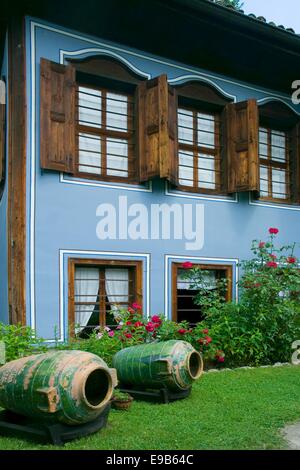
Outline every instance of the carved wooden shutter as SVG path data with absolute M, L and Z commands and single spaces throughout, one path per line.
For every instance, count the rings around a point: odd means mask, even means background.
M 76 96 L 75 69 L 71 65 L 65 66 L 45 59 L 41 59 L 40 68 L 40 159 L 42 168 L 71 173 L 74 173 L 75 157 L 75 102 Z
M 290 166 L 291 172 L 290 170 L 291 180 L 291 198 L 293 202 L 298 203 L 300 202 L 300 123 L 297 123 L 294 127 L 289 133 L 290 151 Z
M 227 192 L 230 193 L 246 191 L 259 191 L 259 166 L 258 143 L 258 132 L 259 124 L 257 101 L 252 99 L 247 101 L 227 105 L 225 110 L 226 128 L 227 172 Z
M 4 81 L 0 80 L 0 184 L 4 178 L 5 164 L 5 85 Z
M 177 181 L 177 99 L 175 90 L 168 85 L 167 79 L 167 75 L 162 75 L 154 79 L 143 82 L 137 87 L 138 132 L 139 178 L 141 182 L 148 180 L 154 177 L 165 178 L 174 183 Z

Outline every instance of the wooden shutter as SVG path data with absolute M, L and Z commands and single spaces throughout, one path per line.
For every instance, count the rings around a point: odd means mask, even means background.
M 42 168 L 71 173 L 74 173 L 75 157 L 75 102 L 76 96 L 75 69 L 72 65 L 65 66 L 45 59 L 41 59 L 40 68 L 40 159 Z
M 0 82 L 0 184 L 4 178 L 5 164 L 5 84 L 1 79 Z
M 177 181 L 177 97 L 174 89 L 169 86 L 166 75 L 162 75 L 154 79 L 142 82 L 137 88 L 138 133 L 139 174 L 139 178 L 141 182 L 148 180 L 155 177 L 165 178 L 174 183 Z
M 291 198 L 293 202 L 298 203 L 300 202 L 300 123 L 297 123 L 289 133 L 290 159 L 290 167 L 291 189 Z
M 226 144 L 226 162 L 227 192 L 230 193 L 246 191 L 259 191 L 259 166 L 258 143 L 258 130 L 259 126 L 258 109 L 256 100 L 252 99 L 247 101 L 227 105 L 225 110 Z

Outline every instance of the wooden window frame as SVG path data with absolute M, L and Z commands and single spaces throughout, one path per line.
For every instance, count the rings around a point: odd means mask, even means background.
M 221 136 L 221 111 L 209 110 L 205 107 L 197 106 L 178 105 L 177 114 L 180 109 L 193 112 L 193 144 L 189 144 L 181 143 L 178 137 L 178 153 L 177 157 L 178 161 L 178 189 L 185 191 L 197 193 L 221 195 L 225 193 L 222 190 L 222 167 Z M 206 155 L 214 156 L 215 174 L 215 189 L 203 188 L 198 186 L 198 180 L 199 160 L 202 160 L 198 156 L 199 152 Z M 214 148 L 197 144 L 198 138 L 197 134 L 199 130 L 197 126 L 197 113 L 200 113 L 214 116 L 215 131 L 214 136 Z M 179 155 L 180 151 L 186 151 L 193 152 L 193 186 L 186 186 L 179 183 L 180 178 L 179 173 L 180 164 L 179 163 Z
M 268 174 L 268 196 L 260 196 L 259 199 L 263 201 L 288 204 L 292 204 L 291 191 L 291 175 L 290 173 L 291 169 L 290 146 L 290 141 L 289 132 L 275 127 L 265 126 L 263 124 L 259 126 L 259 133 L 261 129 L 267 130 L 267 145 L 268 149 L 266 158 L 261 158 L 260 153 L 259 154 L 259 167 L 263 166 L 267 168 Z M 276 131 L 285 133 L 285 154 L 286 162 L 280 162 L 272 159 L 272 132 L 276 132 Z M 272 196 L 273 192 L 273 180 L 272 171 L 273 169 L 284 170 L 286 174 L 286 198 L 277 198 Z M 261 176 L 260 179 L 261 182 Z
M 80 80 L 76 82 L 76 144 L 75 167 L 74 177 L 110 182 L 114 182 L 132 184 L 138 184 L 136 171 L 137 167 L 136 143 L 137 137 L 137 111 L 135 103 L 135 93 L 130 93 L 120 90 L 113 86 L 109 88 L 97 85 L 87 84 Z M 101 146 L 101 158 L 105 162 L 100 169 L 106 174 L 97 174 L 79 171 L 79 133 L 91 134 L 100 138 Z M 85 125 L 79 123 L 79 103 L 78 99 L 79 93 L 79 87 L 89 88 L 93 90 L 101 91 L 101 103 L 103 104 L 101 114 L 101 128 Z M 113 93 L 122 95 L 128 97 L 128 108 L 131 107 L 131 112 L 128 112 L 127 119 L 128 130 L 124 132 L 116 130 L 106 130 L 106 96 L 103 101 L 103 94 L 105 97 L 107 93 Z M 107 154 L 105 150 L 105 139 L 116 138 L 128 140 L 128 176 L 124 177 L 111 175 L 106 175 L 107 167 Z
M 134 260 L 113 260 L 77 258 L 70 258 L 68 264 L 68 320 L 71 335 L 74 335 L 75 317 L 75 270 L 77 266 L 86 267 L 122 267 L 134 268 L 133 288 L 136 293 L 134 301 L 135 301 L 142 305 L 143 301 L 143 262 Z M 99 326 L 105 326 L 105 315 L 104 310 L 100 310 L 105 306 L 105 299 L 99 300 Z M 100 276 L 99 282 L 103 281 Z
M 193 266 L 205 270 L 216 270 L 225 271 L 225 278 L 228 279 L 226 294 L 226 302 L 230 302 L 232 299 L 233 274 L 233 265 L 209 264 L 202 264 L 198 263 Z M 185 269 L 182 267 L 182 263 L 174 262 L 172 264 L 172 320 L 177 322 L 178 315 L 177 312 L 177 289 L 178 269 Z

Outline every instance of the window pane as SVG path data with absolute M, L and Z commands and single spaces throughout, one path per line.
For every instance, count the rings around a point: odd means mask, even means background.
M 215 165 L 215 161 L 214 156 L 203 154 L 199 154 L 198 159 L 198 186 L 202 188 L 209 189 L 216 189 L 216 180 Z
M 129 272 L 128 268 L 105 268 L 105 285 L 106 293 L 109 302 L 112 308 L 115 307 L 120 304 L 122 305 L 122 308 L 127 308 L 129 304 Z
M 198 145 L 213 148 L 215 147 L 215 120 L 214 115 L 205 114 L 201 113 L 197 113 L 197 118 L 198 140 Z
M 188 110 L 183 109 L 179 109 L 178 112 L 178 136 L 179 142 L 186 144 L 193 144 L 193 112 Z
M 79 124 L 82 125 L 99 128 L 101 127 L 101 91 L 89 88 L 83 87 L 79 87 L 79 95 L 78 99 L 79 103 Z
M 287 193 L 286 178 L 286 174 L 284 170 L 274 169 L 272 169 L 272 190 L 273 196 L 274 198 L 285 199 L 288 197 Z
M 107 129 L 118 130 L 127 132 L 128 128 L 127 121 L 128 123 L 128 100 L 127 96 L 122 95 L 113 93 L 107 93 L 106 98 L 107 96 L 106 105 L 106 125 Z
M 268 158 L 268 133 L 267 129 L 263 128 L 260 128 L 259 131 L 259 154 L 261 158 Z
M 193 186 L 193 154 L 192 152 L 184 151 L 179 151 L 179 184 L 186 186 Z
M 268 171 L 267 167 L 263 166 L 260 166 L 260 191 L 262 196 L 264 197 L 268 196 Z
M 97 174 L 101 174 L 101 142 L 100 137 L 83 133 L 79 133 L 79 172 L 83 172 Z
M 99 271 L 97 268 L 85 267 L 75 267 L 75 291 L 74 295 L 75 307 L 75 323 L 81 326 L 76 332 L 82 331 L 80 330 L 87 325 L 93 313 L 98 307 L 96 303 L 97 302 L 99 287 Z
M 217 271 L 213 270 L 207 270 L 203 275 L 203 282 L 201 286 L 199 287 L 205 288 L 211 290 L 216 288 L 217 286 Z M 184 279 L 185 273 L 183 269 L 178 269 L 177 282 L 177 289 L 193 290 L 192 288 L 191 281 L 186 279 Z
M 271 131 L 271 143 L 272 147 L 271 149 L 272 155 L 272 159 L 278 161 L 284 162 L 286 159 L 286 136 L 285 132 L 275 131 Z
M 126 140 L 109 138 L 107 141 L 107 175 L 112 176 L 128 177 L 128 143 Z

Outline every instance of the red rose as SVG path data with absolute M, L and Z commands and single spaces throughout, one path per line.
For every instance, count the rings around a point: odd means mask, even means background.
M 253 287 L 257 288 L 261 287 L 261 284 L 259 283 L 257 283 L 253 285 L 255 286 Z
M 277 268 L 278 266 L 278 264 L 276 262 L 272 261 L 269 262 L 265 265 L 270 268 Z
M 260 242 L 259 244 L 259 248 L 261 248 L 261 249 L 265 247 L 265 242 Z
M 131 313 L 135 313 L 135 311 L 130 307 L 128 307 L 128 312 Z
M 212 342 L 212 338 L 208 336 L 205 337 L 206 344 L 208 344 Z
M 208 329 L 204 329 L 203 332 L 204 334 L 208 334 L 209 332 L 209 330 Z
M 221 356 L 219 356 L 218 358 L 217 356 L 217 361 L 220 363 L 224 363 L 225 362 L 225 358 Z
M 276 228 L 270 228 L 269 231 L 270 234 L 274 234 L 275 235 L 279 233 L 279 230 Z
M 288 263 L 291 264 L 295 264 L 297 260 L 295 257 L 288 257 L 287 260 Z
M 134 325 L 136 328 L 144 326 L 143 325 L 143 323 L 139 321 L 137 321 L 137 323 L 136 321 Z
M 154 323 L 150 322 L 149 321 L 145 327 L 148 333 L 149 332 L 153 332 L 155 328 L 155 327 Z
M 198 343 L 202 344 L 206 341 L 205 340 L 204 338 L 199 338 L 201 339 L 197 340 Z
M 132 325 L 132 322 L 131 321 L 127 321 L 126 324 L 127 325 Z
M 160 325 L 162 322 L 162 321 L 158 315 L 153 315 L 151 319 L 152 322 Z
M 130 333 L 125 333 L 125 337 L 129 339 L 130 338 L 132 338 L 132 334 Z
M 270 257 L 274 260 L 278 259 L 276 258 L 278 257 L 274 254 L 270 254 Z
M 184 262 L 182 265 L 183 268 L 186 269 L 191 269 L 193 267 L 193 263 L 186 261 L 188 262 Z
M 137 303 L 133 303 L 132 306 L 134 309 L 141 310 L 142 308 L 142 306 L 141 305 Z
M 188 332 L 186 331 L 188 330 L 181 328 L 183 329 L 179 329 L 178 332 L 179 334 L 183 335 Z

